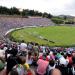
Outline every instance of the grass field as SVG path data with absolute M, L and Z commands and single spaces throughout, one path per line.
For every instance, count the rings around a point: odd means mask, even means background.
M 30 28 L 26 28 L 14 31 L 10 34 L 11 37 L 17 41 L 21 41 L 22 39 L 26 41 L 27 42 L 31 42 L 31 41 L 41 44 L 52 46 L 75 46 L 75 27 L 67 26 L 50 26 L 48 27 L 42 27 Z

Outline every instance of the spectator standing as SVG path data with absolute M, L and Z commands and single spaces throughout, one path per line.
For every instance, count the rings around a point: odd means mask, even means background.
M 20 50 L 22 51 L 26 51 L 27 47 L 27 44 L 23 42 L 25 41 L 23 39 L 20 45 Z

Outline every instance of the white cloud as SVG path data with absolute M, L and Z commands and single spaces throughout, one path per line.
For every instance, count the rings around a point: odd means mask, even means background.
M 71 8 L 75 8 L 75 7 L 71 5 L 74 3 L 75 3 L 75 1 L 73 0 L 0 0 L 0 5 L 7 6 L 7 7 L 11 7 L 15 6 L 15 7 L 29 9 L 33 9 L 43 12 L 47 12 L 51 13 L 55 15 L 64 14 L 71 14 L 75 15 L 72 11 L 74 11 L 74 9 L 72 10 L 71 11 L 70 6 Z M 70 11 L 69 12 L 69 10 L 70 10 Z

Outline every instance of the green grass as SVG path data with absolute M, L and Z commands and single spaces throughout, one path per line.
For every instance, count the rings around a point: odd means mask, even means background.
M 48 27 L 44 27 L 30 28 L 26 28 L 14 31 L 10 34 L 11 37 L 17 41 L 21 41 L 22 39 L 26 41 L 27 42 L 31 42 L 31 41 L 41 44 L 52 46 L 75 46 L 75 27 L 67 26 L 50 26 Z M 49 42 L 45 40 L 38 38 L 38 36 L 40 36 L 48 40 L 55 42 L 56 43 Z

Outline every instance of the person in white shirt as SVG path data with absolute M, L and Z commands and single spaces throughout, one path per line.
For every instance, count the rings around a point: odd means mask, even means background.
M 22 51 L 26 51 L 27 47 L 27 45 L 28 44 L 24 43 L 23 39 L 22 42 L 20 45 L 20 50 Z
M 66 66 L 67 64 L 67 60 L 62 56 L 63 57 L 59 58 L 60 63 L 62 66 L 62 64 Z

